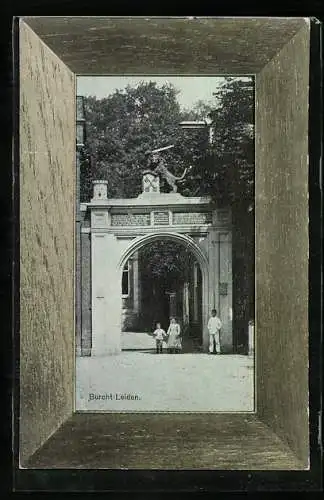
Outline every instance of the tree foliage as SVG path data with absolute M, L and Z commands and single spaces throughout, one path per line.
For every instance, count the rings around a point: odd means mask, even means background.
M 136 87 L 127 87 L 123 90 L 117 90 L 111 95 L 105 99 L 87 98 L 85 102 L 87 121 L 87 132 L 92 162 L 92 179 L 108 179 L 108 196 L 113 197 L 135 197 L 141 192 L 141 172 L 148 167 L 146 152 L 153 149 L 175 144 L 172 154 L 166 155 L 166 160 L 170 165 L 170 169 L 175 175 L 179 175 L 187 165 L 202 153 L 201 143 L 204 139 L 201 133 L 197 132 L 193 141 L 179 128 L 179 122 L 195 115 L 188 112 L 181 112 L 177 99 L 177 91 L 170 83 L 159 87 L 154 82 L 140 84 Z
M 185 248 L 181 244 L 165 240 L 157 241 L 145 246 L 141 250 L 140 256 L 142 263 L 142 270 L 145 276 L 150 276 L 160 284 L 176 288 L 186 280 L 191 264 L 192 266 L 193 257 L 190 251 Z
M 217 204 L 235 207 L 250 211 L 254 196 L 254 85 L 252 80 L 245 81 L 235 78 L 227 78 L 221 89 L 214 93 L 215 101 L 215 106 L 199 103 L 195 110 L 198 115 L 206 115 L 213 120 L 213 143 L 206 148 L 205 155 L 199 158 L 192 173 L 192 182 L 200 186 L 196 194 L 203 195 L 209 194 Z
M 254 195 L 254 84 L 252 80 L 245 82 L 228 78 L 218 95 L 221 105 L 210 113 L 211 117 L 215 124 L 215 139 L 212 156 L 214 160 L 215 180 L 224 202 L 233 206 L 246 204 L 247 208 L 253 201 Z

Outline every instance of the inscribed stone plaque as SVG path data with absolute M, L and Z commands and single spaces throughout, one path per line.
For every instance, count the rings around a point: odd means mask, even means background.
M 192 213 L 189 212 L 185 213 L 174 213 L 173 216 L 173 224 L 179 225 L 184 224 L 199 224 L 197 225 L 210 224 L 212 221 L 212 215 L 210 212 L 204 213 Z
M 146 226 L 150 225 L 150 214 L 112 214 L 111 219 L 111 225 L 114 226 Z
M 154 212 L 154 225 L 168 225 L 169 223 L 169 212 L 165 211 L 166 212 Z

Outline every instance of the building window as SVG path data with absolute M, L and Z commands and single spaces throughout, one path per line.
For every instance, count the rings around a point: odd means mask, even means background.
M 122 275 L 122 295 L 123 297 L 127 297 L 129 296 L 130 284 L 130 267 L 129 262 L 128 260 L 124 267 Z

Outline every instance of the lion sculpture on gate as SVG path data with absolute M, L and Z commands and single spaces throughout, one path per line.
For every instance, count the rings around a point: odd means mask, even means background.
M 178 188 L 177 184 L 182 182 L 184 180 L 187 173 L 192 167 L 186 168 L 181 176 L 177 176 L 170 172 L 166 166 L 165 161 L 162 156 L 161 152 L 174 147 L 173 145 L 154 150 L 147 153 L 151 156 L 153 166 L 156 165 L 153 172 L 160 174 L 161 176 L 167 183 L 172 190 L 172 192 L 176 193 Z

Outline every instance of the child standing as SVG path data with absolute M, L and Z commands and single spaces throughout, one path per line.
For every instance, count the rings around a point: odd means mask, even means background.
M 155 336 L 156 344 L 156 353 L 158 354 L 163 352 L 163 341 L 166 336 L 166 332 L 161 328 L 161 324 L 159 323 L 156 324 L 156 329 L 153 333 L 154 338 Z

